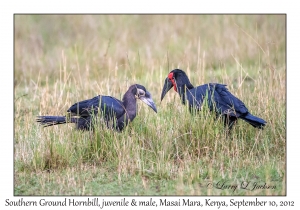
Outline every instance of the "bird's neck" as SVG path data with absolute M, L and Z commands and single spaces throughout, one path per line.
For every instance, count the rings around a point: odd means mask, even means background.
M 127 117 L 130 119 L 131 122 L 136 116 L 137 105 L 136 98 L 134 96 L 134 95 L 126 93 L 123 98 L 123 103 Z
M 179 87 L 177 91 L 181 99 L 183 105 L 184 103 L 185 105 L 186 99 L 186 94 L 188 93 L 189 89 L 191 89 L 194 87 L 192 86 L 187 86 L 186 84 L 182 84 L 184 85 L 178 86 Z

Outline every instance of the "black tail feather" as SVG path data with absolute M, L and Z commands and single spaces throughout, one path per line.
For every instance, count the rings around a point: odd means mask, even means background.
M 45 127 L 51 126 L 59 124 L 65 124 L 66 122 L 66 117 L 64 116 L 37 116 L 37 117 L 36 121 L 38 122 Z
M 89 130 L 90 128 L 91 119 L 89 118 L 77 118 L 75 117 L 67 118 L 64 116 L 37 116 L 36 122 L 37 121 L 41 125 L 44 127 L 68 123 L 75 123 L 78 130 Z
M 263 129 L 263 128 L 266 124 L 267 122 L 260 118 L 250 114 L 249 112 L 246 116 L 240 117 L 240 118 L 244 120 L 250 124 L 254 127 L 261 129 Z

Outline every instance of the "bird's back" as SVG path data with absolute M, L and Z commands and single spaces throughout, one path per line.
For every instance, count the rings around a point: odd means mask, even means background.
M 115 116 L 117 118 L 121 117 L 124 114 L 125 110 L 122 101 L 110 96 L 105 96 L 99 95 L 95 97 L 94 98 L 78 102 L 72 105 L 67 111 L 78 116 L 83 117 L 87 117 L 93 114 L 97 114 L 100 109 L 103 114 L 104 114 L 106 118 L 109 117 Z
M 186 93 L 188 102 L 189 100 L 190 105 L 194 106 L 198 109 L 200 109 L 202 105 L 205 98 L 206 96 L 207 98 L 208 106 L 210 110 L 217 109 L 218 112 L 222 114 L 226 114 L 228 113 L 233 116 L 239 117 L 241 115 L 245 114 L 249 111 L 248 110 L 243 102 L 233 95 L 227 90 L 226 85 L 215 83 L 208 83 L 210 84 L 206 84 L 196 87 L 192 89 L 188 89 L 186 90 L 187 94 Z

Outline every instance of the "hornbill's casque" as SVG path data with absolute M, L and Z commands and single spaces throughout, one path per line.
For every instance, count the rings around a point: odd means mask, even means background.
M 203 103 L 205 97 L 207 96 L 207 100 L 210 111 L 215 111 L 218 115 L 222 115 L 224 118 L 224 125 L 229 127 L 229 131 L 235 123 L 239 118 L 243 119 L 254 127 L 261 129 L 265 126 L 266 122 L 262 119 L 252 115 L 250 113 L 243 102 L 233 95 L 228 91 L 224 84 L 212 83 L 206 84 L 196 87 L 191 84 L 185 72 L 179 69 L 174 69 L 169 73 L 164 85 L 161 96 L 162 101 L 166 93 L 173 87 L 176 92 L 178 92 L 182 102 L 184 105 L 188 101 L 190 112 L 192 108 L 200 110 Z
M 37 121 L 45 127 L 60 124 L 71 123 L 75 123 L 77 129 L 82 130 L 86 130 L 93 129 L 94 119 L 102 118 L 110 129 L 109 122 L 113 122 L 113 128 L 120 131 L 131 121 L 136 117 L 137 108 L 137 104 L 136 100 L 139 99 L 141 100 L 149 106 L 156 112 L 157 112 L 156 106 L 149 93 L 144 86 L 137 84 L 134 85 L 130 86 L 126 93 L 124 95 L 122 101 L 110 96 L 105 96 L 99 95 L 91 99 L 86 100 L 78 102 L 74 104 L 67 110 L 68 114 L 65 116 L 38 116 Z

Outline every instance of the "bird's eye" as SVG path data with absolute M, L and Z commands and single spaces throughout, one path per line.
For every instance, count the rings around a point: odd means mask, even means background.
M 168 77 L 170 81 L 174 80 L 175 78 L 174 73 L 169 73 Z
M 141 89 L 138 89 L 137 96 L 139 97 L 141 97 L 145 96 L 145 91 Z
M 139 92 L 140 97 L 141 96 L 145 96 L 145 92 L 143 91 L 141 92 Z

